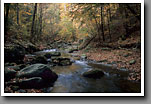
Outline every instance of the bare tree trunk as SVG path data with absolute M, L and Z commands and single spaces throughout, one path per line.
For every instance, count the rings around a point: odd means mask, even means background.
M 34 27 L 35 21 L 35 17 L 37 10 L 37 3 L 35 3 L 34 10 L 32 23 L 31 32 L 31 36 L 32 38 L 31 39 L 33 39 L 34 33 Z M 32 41 L 34 40 L 30 40 Z
M 43 7 L 41 3 L 40 5 L 40 16 L 39 20 L 40 26 L 39 35 L 43 34 L 42 33 L 42 23 L 43 11 L 42 13 Z
M 104 30 L 104 23 L 103 16 L 103 12 L 104 10 L 102 5 L 101 8 L 101 25 L 102 35 L 103 41 L 105 41 Z
M 17 2 L 16 9 L 17 7 L 17 13 L 16 11 L 17 15 L 17 23 L 19 26 L 19 7 Z
M 109 10 L 107 14 L 109 15 L 107 15 L 108 23 L 108 28 L 110 40 L 111 43 L 111 39 L 110 26 L 110 13 Z
M 126 34 L 125 33 L 125 38 L 128 37 L 128 24 L 127 20 L 128 16 L 127 9 L 125 8 L 124 7 L 125 11 L 125 16 L 126 22 L 124 23 Z
M 6 9 L 4 21 L 5 22 L 4 25 L 4 29 L 5 41 L 6 43 L 7 38 L 6 40 L 7 36 L 8 26 L 8 19 L 10 6 L 12 4 L 8 3 L 5 3 L 5 7 Z
M 101 42 L 101 38 L 100 29 L 101 25 L 100 24 L 97 20 L 95 15 L 93 13 L 93 17 L 95 20 L 96 26 L 99 39 L 100 44 Z
M 112 16 L 111 11 L 110 7 L 111 8 L 109 3 L 109 13 L 110 23 L 112 20 L 111 14 Z

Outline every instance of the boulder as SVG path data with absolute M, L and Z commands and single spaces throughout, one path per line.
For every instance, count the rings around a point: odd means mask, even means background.
M 16 66 L 18 64 L 14 63 L 6 63 L 3 65 L 8 66 Z
M 17 66 L 5 66 L 5 69 L 9 69 L 13 70 L 18 71 L 21 69 L 19 65 L 15 65 Z
M 53 86 L 54 82 L 57 80 L 58 76 L 57 74 L 52 71 L 51 70 L 47 65 L 41 64 L 35 64 L 28 66 L 19 71 L 16 76 L 18 78 L 24 78 L 24 79 L 20 81 L 11 82 L 7 83 L 15 86 L 19 86 L 21 88 L 42 88 L 50 86 Z
M 81 59 L 87 59 L 87 58 L 86 54 L 82 54 L 81 57 Z
M 103 47 L 105 48 L 101 48 L 102 51 L 111 51 L 111 49 L 109 48 Z
M 51 58 L 52 55 L 50 53 L 46 53 L 44 56 L 47 58 Z
M 11 67 L 5 67 L 4 72 L 4 80 L 7 81 L 11 80 L 11 79 L 15 78 L 17 72 Z
M 136 63 L 136 60 L 132 60 L 128 63 L 131 65 Z
M 56 80 L 58 76 L 57 75 L 56 73 L 52 72 L 50 68 L 46 65 L 42 64 L 35 64 L 28 66 L 19 71 L 16 76 L 20 78 L 27 77 L 25 78 L 37 77 L 41 77 L 43 79 L 52 81 L 52 82 Z
M 8 45 L 10 46 L 5 46 L 4 51 L 4 59 L 5 63 L 8 62 L 14 62 L 18 64 L 19 63 L 23 63 L 23 61 L 25 53 L 26 53 L 24 48 L 20 46 L 16 45 Z
M 104 75 L 104 73 L 102 71 L 98 70 L 90 70 L 88 71 L 83 73 L 84 78 L 85 77 L 97 79 L 103 77 Z
M 69 58 L 57 57 L 56 58 L 52 58 L 52 63 L 57 65 L 64 66 L 71 65 L 72 63 L 70 59 Z
M 64 66 L 71 65 L 73 63 L 69 60 L 71 59 L 65 58 L 61 60 L 60 61 L 59 65 Z
M 45 80 L 40 77 L 31 77 L 33 78 L 23 79 L 19 81 L 14 82 L 16 81 L 13 82 L 8 82 L 7 85 L 19 86 L 19 88 L 26 89 L 32 89 L 33 88 L 38 89 L 46 87 L 50 86 L 49 87 L 53 85 L 52 83 L 49 83 L 49 81 Z
M 23 45 L 26 51 L 26 52 L 31 53 L 38 51 L 40 51 L 40 49 L 39 49 L 33 44 L 29 42 L 25 44 L 23 44 Z
M 44 56 L 37 56 L 30 62 L 33 64 L 39 63 L 43 64 L 47 64 L 48 63 L 46 57 Z
M 46 53 L 47 55 L 52 56 L 61 56 L 61 53 L 57 51 L 54 51 Z
M 19 41 L 15 41 L 11 44 L 7 43 L 6 45 L 5 43 L 4 52 L 5 63 L 8 62 L 14 62 L 18 64 L 23 63 L 23 61 L 25 54 L 32 53 L 40 50 L 36 47 L 36 46 L 29 42 Z

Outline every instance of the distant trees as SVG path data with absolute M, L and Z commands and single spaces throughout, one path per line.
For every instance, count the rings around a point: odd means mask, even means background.
M 61 38 L 67 41 L 76 41 L 77 39 L 81 39 L 86 37 L 90 39 L 87 39 L 92 41 L 94 40 L 99 43 L 117 41 L 115 40 L 122 36 L 126 39 L 132 32 L 137 30 L 140 25 L 141 16 L 140 9 L 140 4 L 105 4 L 93 3 L 89 4 L 85 3 L 63 4 L 65 3 L 59 4 L 48 4 L 34 3 L 36 4 L 30 3 L 21 4 L 15 3 L 5 3 L 5 9 L 4 14 L 5 18 L 4 31 L 6 39 L 9 38 L 27 39 L 33 42 L 36 42 L 44 40 L 50 41 L 59 38 Z M 8 32 L 9 34 L 11 36 L 8 36 Z
M 137 21 L 133 18 L 136 17 L 140 22 L 140 9 L 136 11 L 134 8 L 140 8 L 140 4 L 73 4 L 71 14 L 72 14 L 71 17 L 79 22 L 83 24 L 88 24 L 88 22 L 91 22 L 91 26 L 92 24 L 93 26 L 94 27 L 88 26 L 92 28 L 88 30 L 92 30 L 94 32 L 93 35 L 93 36 L 98 36 L 100 42 L 109 41 L 111 42 L 115 38 L 117 38 L 123 35 L 123 31 L 125 30 L 125 38 L 127 38 L 129 36 L 130 32 L 130 24 L 132 28 L 133 25 L 136 25 Z M 132 17 L 136 22 L 132 24 L 130 23 L 132 19 Z M 95 32 L 96 30 L 98 35 L 94 35 L 95 34 L 94 30 Z M 90 34 L 90 32 L 87 33 Z M 111 36 L 114 35 L 114 37 Z M 82 26 L 81 24 L 80 26 Z M 108 32 L 108 36 L 107 34 Z M 124 24 L 121 24 L 122 23 Z M 123 27 L 125 28 L 122 28 Z

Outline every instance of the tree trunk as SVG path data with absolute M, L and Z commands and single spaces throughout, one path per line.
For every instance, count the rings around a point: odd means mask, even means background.
M 101 25 L 102 35 L 103 41 L 105 41 L 104 30 L 104 26 L 103 13 L 103 9 L 104 11 L 103 6 L 101 6 Z
M 125 38 L 127 38 L 129 33 L 128 32 L 128 24 L 127 19 L 128 21 L 128 15 L 126 7 L 125 9 L 124 7 L 125 11 L 125 16 L 126 22 L 124 24 L 126 35 L 125 33 Z
M 17 23 L 19 26 L 19 9 L 18 2 L 16 6 L 17 10 Z
M 112 13 L 111 15 L 110 3 L 109 6 L 109 13 L 110 23 L 112 20 L 112 16 L 111 18 Z
M 37 10 L 37 3 L 35 3 L 34 10 L 32 23 L 31 32 L 31 38 L 32 36 L 31 40 L 32 38 L 31 43 L 33 41 L 34 31 L 35 33 L 34 28 L 35 21 L 35 17 Z
M 42 23 L 43 11 L 42 13 L 43 7 L 41 3 L 40 5 L 40 16 L 39 20 L 40 26 L 39 35 L 43 34 L 42 33 Z
M 7 36 L 8 26 L 8 19 L 10 6 L 12 4 L 8 3 L 5 3 L 5 7 L 6 9 L 4 21 L 5 22 L 4 25 L 4 29 L 5 41 L 6 43 L 7 38 L 6 40 Z
M 107 16 L 108 24 L 108 28 L 110 40 L 111 43 L 111 39 L 110 26 L 110 13 L 109 10 L 107 14 L 109 14 Z

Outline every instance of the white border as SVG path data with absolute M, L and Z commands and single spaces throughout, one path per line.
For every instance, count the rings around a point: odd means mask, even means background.
M 1 0 L 1 96 L 144 96 L 144 0 L 69 0 L 71 1 L 65 0 L 25 0 L 27 1 L 19 0 Z M 4 3 L 141 3 L 141 93 L 4 93 Z

